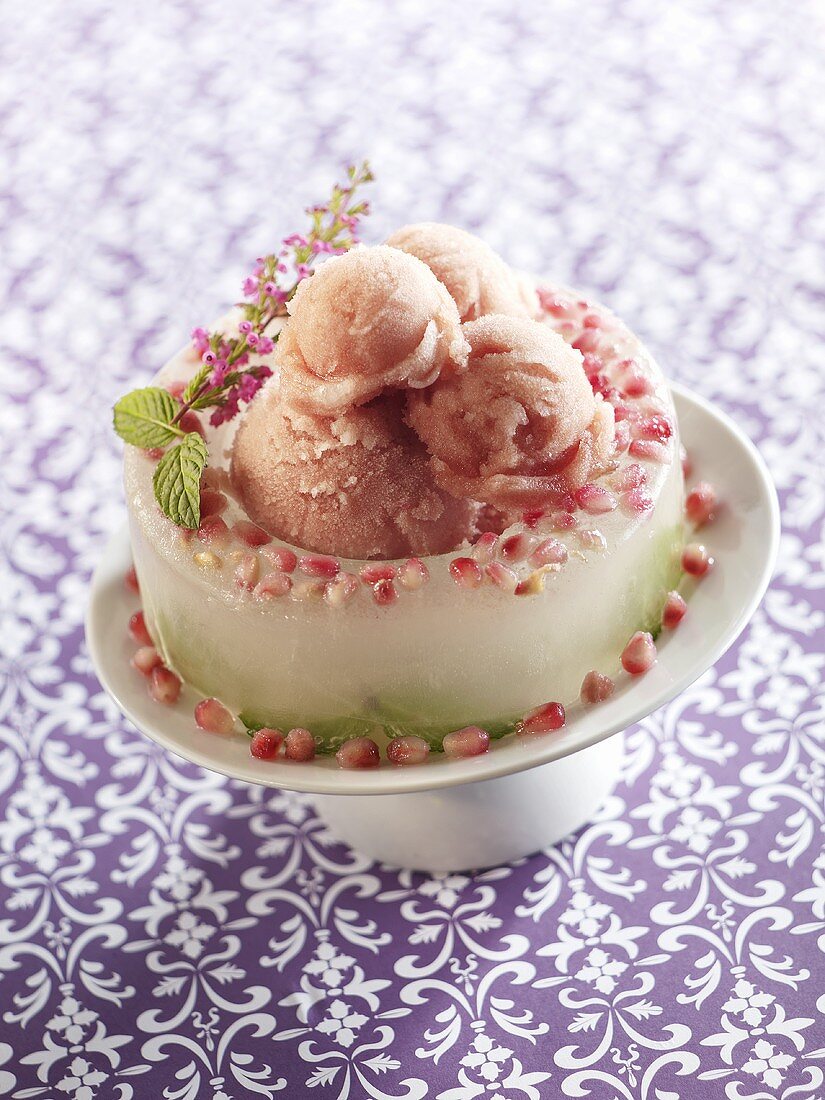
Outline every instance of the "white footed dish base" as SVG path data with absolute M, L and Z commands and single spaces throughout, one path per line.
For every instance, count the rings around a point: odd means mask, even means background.
M 122 583 L 132 558 L 127 531 L 118 532 L 107 547 L 93 580 L 87 627 L 88 646 L 99 678 L 126 716 L 158 744 L 193 762 L 239 780 L 313 793 L 319 810 L 339 837 L 370 856 L 398 866 L 443 871 L 494 865 L 544 848 L 589 821 L 617 782 L 621 759 L 621 739 L 615 735 L 676 696 L 716 662 L 740 634 L 762 598 L 775 562 L 779 535 L 778 505 L 771 479 L 755 447 L 729 418 L 695 395 L 673 386 L 682 437 L 693 461 L 695 477 L 713 482 L 724 505 L 717 519 L 698 535 L 716 559 L 717 567 L 700 582 L 683 586 L 689 611 L 675 632 L 663 631 L 658 641 L 658 663 L 645 675 L 632 680 L 622 675 L 616 695 L 596 707 L 568 707 L 566 726 L 553 735 L 505 738 L 483 756 L 453 761 L 435 753 L 427 764 L 344 772 L 329 757 L 301 765 L 286 760 L 260 761 L 251 756 L 246 736 L 219 737 L 197 729 L 192 715 L 197 696 L 186 687 L 175 707 L 160 706 L 148 697 L 145 681 L 128 663 L 134 649 L 125 626 L 140 602 Z

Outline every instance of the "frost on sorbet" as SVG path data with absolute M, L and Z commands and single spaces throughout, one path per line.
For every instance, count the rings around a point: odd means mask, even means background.
M 427 222 L 405 226 L 388 237 L 387 244 L 415 256 L 425 263 L 448 290 L 456 303 L 462 322 L 493 313 L 525 317 L 536 316 L 538 312 L 538 297 L 529 281 L 518 275 L 485 243 L 468 232 L 449 225 Z
M 594 395 L 584 373 L 580 354 L 544 325 L 528 319 L 491 315 L 463 326 L 471 347 L 467 372 L 444 378 L 428 389 L 408 395 L 408 421 L 430 451 L 437 483 L 457 496 L 466 496 L 504 510 L 542 506 L 577 488 L 609 466 L 613 449 L 613 408 Z
M 276 388 L 271 386 L 248 408 L 238 429 L 232 456 L 232 480 L 251 519 L 277 537 L 311 551 L 353 558 L 388 558 L 445 552 L 461 544 L 473 531 L 474 508 L 467 500 L 457 500 L 435 484 L 425 448 L 403 422 L 403 396 L 390 395 L 338 416 L 319 417 L 287 407 Z
M 277 361 L 281 370 L 283 391 L 289 403 L 310 413 L 329 414 L 368 402 L 386 390 L 424 387 L 441 375 L 464 367 L 468 353 L 456 307 L 448 292 L 423 262 L 397 249 L 381 246 L 355 249 L 326 263 L 310 278 L 303 281 L 289 307 L 291 316 L 277 344 Z

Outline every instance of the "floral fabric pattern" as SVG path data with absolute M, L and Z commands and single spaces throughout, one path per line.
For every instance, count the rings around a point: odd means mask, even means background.
M 341 1100 L 543 1100 L 550 1097 L 812 1100 L 825 1096 L 825 652 L 825 417 L 825 204 L 821 168 L 825 118 L 822 13 L 811 3 L 620 0 L 515 4 L 310 0 L 297 4 L 109 4 L 101 0 L 17 4 L 0 43 L 0 1094 L 20 1100 L 210 1100 L 309 1096 Z M 234 783 L 169 756 L 128 724 L 97 683 L 83 639 L 89 575 L 124 513 L 110 407 L 236 297 L 248 263 L 288 233 L 348 160 L 366 156 L 376 171 L 369 240 L 409 220 L 447 220 L 478 232 L 517 266 L 582 288 L 615 309 L 643 336 L 668 373 L 726 409 L 757 442 L 779 487 L 784 527 L 778 571 L 762 607 L 736 647 L 684 695 L 627 732 L 624 779 L 592 824 L 551 849 L 508 867 L 432 878 L 375 865 L 337 843 L 304 796 Z

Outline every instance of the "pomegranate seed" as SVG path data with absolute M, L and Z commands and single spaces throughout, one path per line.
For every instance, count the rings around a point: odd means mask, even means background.
M 141 646 L 153 646 L 153 641 L 145 623 L 143 611 L 139 611 L 131 616 L 128 626 L 129 633 L 136 643 Z
M 684 445 L 681 445 L 680 452 L 683 475 L 686 478 L 690 477 L 693 471 L 693 464 L 690 456 Z
M 650 633 L 638 631 L 631 638 L 625 647 L 621 655 L 621 663 L 624 669 L 631 675 L 639 675 L 648 671 L 656 662 L 657 653 L 655 644 Z
M 232 528 L 233 534 L 242 542 L 248 546 L 253 547 L 260 547 L 272 541 L 271 536 L 261 528 L 251 522 L 244 520 L 240 520 L 235 523 Z
M 340 607 L 354 597 L 359 592 L 359 581 L 355 575 L 347 572 L 340 572 L 335 578 L 327 583 L 324 590 L 324 600 L 330 607 Z
M 554 538 L 546 538 L 536 547 L 529 557 L 530 564 L 536 567 L 548 565 L 563 565 L 568 559 L 568 552 L 564 544 Z
M 617 501 L 614 495 L 602 487 L 588 482 L 574 493 L 577 504 L 588 514 L 598 515 L 613 511 L 617 505 Z
M 471 554 L 472 558 L 481 564 L 486 564 L 491 561 L 498 541 L 498 537 L 493 531 L 488 531 L 479 536 L 471 550 Z
M 557 702 L 549 702 L 531 711 L 520 721 L 516 725 L 516 733 L 521 734 L 540 734 L 555 731 L 563 727 L 566 719 L 564 706 Z
M 148 677 L 154 669 L 163 663 L 161 658 L 154 646 L 150 645 L 146 645 L 139 648 L 133 655 L 131 659 L 132 666 L 143 675 Z
M 519 582 L 517 574 L 512 569 L 500 562 L 495 561 L 490 563 L 485 566 L 485 571 L 490 580 L 498 587 L 507 592 L 511 593 L 515 592 Z
M 396 766 L 405 766 L 423 763 L 427 758 L 430 752 L 430 745 L 423 739 L 416 736 L 403 736 L 392 739 L 387 746 L 387 757 L 390 763 Z
M 155 448 L 146 448 L 142 449 L 145 456 L 152 460 L 158 460 L 164 453 L 164 449 L 160 446 Z
M 429 579 L 429 570 L 423 561 L 415 556 L 409 559 L 398 569 L 398 582 L 405 588 L 409 590 L 419 590 Z
M 650 512 L 653 508 L 653 501 L 647 494 L 645 489 L 640 487 L 628 491 L 623 497 L 623 504 L 626 510 L 632 514 L 636 514 L 641 515 Z
M 222 493 L 216 490 L 206 489 L 202 489 L 200 497 L 200 509 L 202 519 L 215 515 L 219 515 L 225 511 L 228 503 L 226 496 Z
M 149 694 L 154 701 L 166 705 L 172 705 L 176 703 L 180 695 L 181 689 L 181 680 L 172 672 L 160 663 L 153 668 L 150 677 L 147 687 Z
M 373 739 L 366 737 L 353 737 L 343 743 L 337 752 L 336 757 L 339 767 L 350 770 L 371 768 L 378 767 L 380 763 L 380 756 L 378 747 Z
M 664 444 L 673 434 L 673 425 L 670 419 L 663 415 L 653 415 L 640 421 L 636 428 L 641 439 L 654 440 Z
M 312 760 L 315 756 L 316 747 L 314 738 L 310 731 L 304 728 L 298 727 L 290 730 L 287 735 L 284 744 L 284 754 L 287 759 L 298 762 L 307 762 Z
M 662 615 L 662 626 L 668 629 L 673 629 L 678 625 L 684 616 L 687 610 L 687 604 L 683 597 L 676 591 L 670 591 L 667 596 Z
M 274 569 L 286 573 L 292 573 L 296 568 L 298 559 L 294 552 L 284 547 L 272 547 L 268 546 L 262 550 L 263 556 L 270 562 Z
M 552 530 L 559 531 L 567 531 L 572 530 L 577 526 L 577 522 L 574 516 L 568 511 L 557 512 L 552 514 L 549 520 L 549 524 Z
M 653 387 L 649 378 L 644 374 L 637 370 L 630 371 L 623 379 L 622 384 L 622 390 L 628 397 L 637 398 L 652 393 Z
M 253 734 L 250 744 L 250 751 L 253 756 L 262 760 L 269 760 L 276 757 L 284 738 L 283 732 L 277 729 L 261 728 Z
M 703 544 L 691 543 L 684 548 L 681 561 L 683 570 L 690 575 L 698 577 L 704 576 L 714 565 L 714 560 Z
M 468 726 L 449 733 L 443 738 L 443 750 L 446 756 L 453 758 L 462 758 L 471 757 L 483 754 L 488 751 L 490 742 L 489 734 L 478 726 Z
M 227 708 L 218 700 L 214 698 L 208 698 L 198 702 L 194 709 L 194 715 L 197 726 L 206 731 L 217 734 L 229 734 L 233 732 L 234 726 L 234 718 Z
M 545 510 L 541 509 L 534 509 L 524 512 L 522 515 L 522 521 L 529 529 L 533 530 L 537 528 L 545 514 Z
M 617 490 L 622 492 L 645 486 L 647 481 L 647 476 L 642 466 L 637 463 L 630 463 L 616 473 L 612 479 L 612 483 Z
M 359 572 L 359 574 L 363 582 L 368 585 L 374 585 L 380 581 L 386 580 L 391 581 L 395 579 L 397 572 L 396 567 L 389 563 L 376 563 L 363 566 Z
M 180 419 L 178 423 L 180 428 L 187 433 L 195 432 L 205 439 L 205 430 L 199 416 L 191 410 L 187 410 Z
M 471 589 L 477 588 L 482 584 L 483 574 L 477 562 L 468 557 L 460 557 L 454 559 L 450 562 L 449 571 L 455 583 L 461 587 Z
M 559 498 L 558 502 L 559 508 L 566 512 L 571 513 L 575 511 L 577 507 L 576 501 L 572 493 L 565 493 Z
M 582 701 L 589 705 L 602 702 L 609 698 L 615 692 L 615 683 L 610 677 L 592 669 L 585 676 L 583 680 L 580 693 Z
M 325 582 L 321 580 L 303 580 L 296 583 L 292 589 L 292 598 L 298 601 L 305 602 L 318 600 L 322 599 L 324 595 L 326 586 Z
M 203 519 L 197 531 L 197 537 L 203 542 L 210 544 L 224 545 L 228 543 L 230 537 L 229 530 L 226 523 L 223 518 L 217 515 L 212 515 Z
M 514 563 L 525 559 L 531 552 L 535 544 L 535 537 L 522 532 L 510 536 L 502 542 L 499 551 L 500 557 L 506 562 Z
M 394 584 L 391 580 L 379 580 L 373 587 L 373 599 L 378 606 L 388 606 L 394 603 L 398 598 L 398 591 Z
M 594 353 L 598 351 L 600 346 L 600 333 L 595 330 L 589 329 L 582 332 L 572 343 L 572 347 L 584 353 Z
M 659 463 L 667 463 L 669 453 L 667 447 L 658 442 L 650 440 L 635 440 L 630 444 L 629 453 L 636 457 Z
M 537 291 L 541 308 L 546 312 L 554 316 L 562 316 L 566 314 L 571 307 L 570 303 L 566 300 L 556 295 L 548 289 L 539 287 Z
M 582 323 L 583 327 L 587 329 L 597 329 L 603 327 L 603 322 L 601 318 L 593 314 L 588 314 L 583 318 Z
M 125 586 L 134 593 L 139 593 L 139 584 L 134 566 L 131 566 L 127 571 L 124 578 Z
M 260 568 L 260 563 L 258 557 L 254 553 L 246 552 L 241 557 L 236 567 L 234 576 L 238 586 L 251 591 L 255 586 L 258 579 Z
M 714 518 L 718 501 L 716 492 L 712 485 L 706 482 L 700 482 L 687 496 L 685 504 L 686 517 L 694 526 L 700 527 Z
M 316 578 L 331 579 L 340 571 L 340 565 L 336 558 L 325 555 L 304 555 L 298 561 L 298 568 L 307 576 Z

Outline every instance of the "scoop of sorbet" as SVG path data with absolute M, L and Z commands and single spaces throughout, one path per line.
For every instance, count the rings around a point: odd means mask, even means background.
M 546 506 L 606 469 L 613 450 L 613 408 L 594 395 L 583 370 L 581 356 L 558 335 L 536 321 L 492 314 L 463 326 L 471 347 L 468 370 L 459 376 L 441 379 L 429 389 L 408 395 L 408 421 L 431 453 L 437 482 L 446 490 L 506 510 Z
M 526 317 L 538 314 L 538 299 L 535 291 L 528 281 L 519 276 L 485 243 L 468 232 L 449 225 L 425 222 L 406 226 L 393 233 L 387 240 L 388 245 L 417 257 L 425 263 L 447 289 L 456 303 L 462 322 L 492 313 Z
M 353 406 L 365 403 L 387 390 L 428 386 L 442 373 L 462 368 L 466 364 L 467 348 L 455 303 L 427 266 L 413 256 L 385 246 L 356 249 L 324 263 L 312 277 L 303 281 L 289 307 L 291 316 L 276 347 L 285 398 L 293 407 L 320 414 L 336 413 Z
M 335 417 L 307 414 L 285 405 L 276 387 L 269 387 L 245 412 L 233 444 L 231 478 L 250 519 L 274 535 L 309 551 L 359 559 L 400 557 L 415 554 L 437 554 L 453 549 L 472 534 L 475 509 L 467 500 L 458 500 L 436 485 L 426 450 L 403 420 L 403 396 L 393 394 Z

